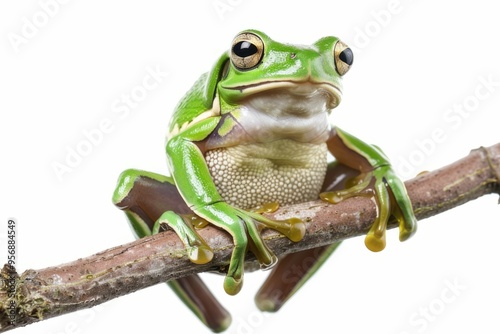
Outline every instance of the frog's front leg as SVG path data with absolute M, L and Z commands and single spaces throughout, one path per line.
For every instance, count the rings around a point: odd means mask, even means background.
M 351 179 L 349 187 L 344 190 L 323 192 L 320 196 L 323 200 L 333 203 L 337 203 L 347 198 L 357 196 L 367 196 L 373 200 L 377 208 L 377 216 L 365 239 L 366 247 L 373 251 L 379 251 L 384 249 L 386 244 L 385 236 L 388 221 L 391 215 L 395 217 L 399 224 L 399 237 L 402 242 L 407 239 L 416 232 L 417 222 L 413 212 L 412 205 L 403 182 L 397 177 L 386 156 L 378 147 L 367 144 L 338 128 L 334 128 L 327 143 L 329 150 L 340 163 L 359 171 L 359 175 Z
M 127 170 L 121 174 L 113 198 L 113 203 L 125 212 L 138 239 L 152 234 L 152 230 L 163 220 L 159 219 L 167 212 L 175 211 L 181 217 L 189 217 L 192 213 L 178 192 L 171 178 L 153 173 L 136 170 Z M 220 332 L 226 329 L 231 322 L 231 316 L 219 303 L 202 281 L 197 274 L 166 282 L 169 286 L 205 325 L 215 332 Z
M 274 229 L 284 234 L 292 241 L 300 241 L 305 233 L 305 224 L 298 219 L 292 219 L 281 221 L 273 221 L 264 217 L 260 214 L 240 209 L 227 204 L 218 192 L 212 178 L 201 150 L 202 142 L 218 123 L 218 119 L 209 119 L 200 122 L 199 126 L 188 129 L 182 133 L 170 139 L 167 144 L 167 150 L 171 171 L 180 192 L 190 209 L 202 218 L 226 231 L 233 237 L 234 247 L 224 284 L 224 288 L 227 293 L 233 295 L 239 292 L 242 287 L 245 256 L 248 249 L 253 252 L 263 268 L 270 268 L 277 262 L 277 258 L 264 243 L 259 232 L 264 228 Z

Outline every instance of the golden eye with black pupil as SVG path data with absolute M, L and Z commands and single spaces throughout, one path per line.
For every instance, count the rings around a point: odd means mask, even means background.
M 334 51 L 334 56 L 336 69 L 338 74 L 342 76 L 347 73 L 353 63 L 354 56 L 352 51 L 346 44 L 341 41 L 338 41 L 335 46 Z
M 242 33 L 237 36 L 233 41 L 231 51 L 230 58 L 235 67 L 239 69 L 246 70 L 250 69 L 258 65 L 262 59 L 264 48 L 264 43 L 260 37 L 252 33 Z

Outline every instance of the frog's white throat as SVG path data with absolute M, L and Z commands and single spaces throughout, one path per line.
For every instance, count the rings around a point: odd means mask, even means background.
M 320 85 L 303 84 L 290 87 L 278 88 L 259 93 L 253 94 L 241 101 L 240 115 L 238 121 L 248 134 L 255 140 L 259 142 L 267 142 L 280 139 L 290 139 L 306 143 L 320 143 L 326 140 L 330 128 L 328 118 L 332 108 L 338 103 L 338 96 Z

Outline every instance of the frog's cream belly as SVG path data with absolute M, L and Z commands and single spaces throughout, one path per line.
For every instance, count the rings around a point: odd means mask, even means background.
M 252 208 L 267 202 L 277 202 L 282 205 L 307 201 L 317 199 L 325 176 L 327 165 L 327 148 L 325 143 L 317 144 L 301 143 L 290 140 L 279 140 L 270 143 L 262 144 L 249 144 L 226 148 L 215 149 L 207 152 L 206 157 L 207 164 L 215 184 L 220 194 L 230 204 L 242 208 Z

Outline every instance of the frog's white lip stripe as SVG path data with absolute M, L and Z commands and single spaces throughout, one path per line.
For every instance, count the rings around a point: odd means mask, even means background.
M 330 83 L 324 82 L 316 82 L 309 80 L 300 81 L 284 80 L 280 80 L 276 81 L 266 81 L 254 84 L 239 86 L 230 87 L 222 86 L 223 89 L 232 90 L 239 90 L 243 95 L 247 96 L 266 91 L 279 88 L 294 88 L 294 94 L 300 94 L 301 87 L 311 87 L 320 88 L 327 92 L 331 93 L 332 100 L 329 107 L 333 109 L 335 107 L 340 103 L 341 95 L 340 88 Z M 303 94 L 307 94 L 307 88 Z

